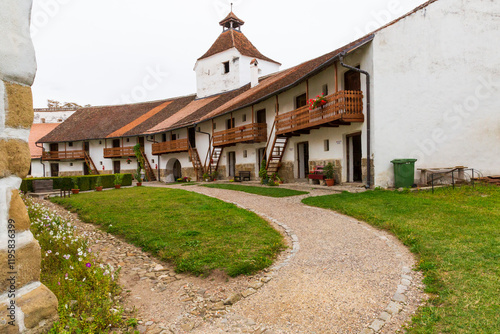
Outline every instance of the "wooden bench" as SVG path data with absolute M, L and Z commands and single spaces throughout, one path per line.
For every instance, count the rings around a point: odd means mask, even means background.
M 312 170 L 308 176 L 309 179 L 314 180 L 324 180 L 325 178 L 323 171 L 324 166 L 316 166 L 316 167 L 313 171 Z
M 245 181 L 250 181 L 251 175 L 250 171 L 239 171 L 237 176 L 234 177 L 234 181 L 237 182 Z

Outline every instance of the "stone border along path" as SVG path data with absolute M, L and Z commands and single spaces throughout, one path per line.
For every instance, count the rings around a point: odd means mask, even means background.
M 406 248 L 390 234 L 375 229 L 364 223 L 328 210 L 306 206 L 300 203 L 301 198 L 326 194 L 324 190 L 314 190 L 308 195 L 277 199 L 239 192 L 237 198 L 234 191 L 194 186 L 168 186 L 158 183 L 150 185 L 197 192 L 229 202 L 259 215 L 284 232 L 290 248 L 282 253 L 272 267 L 253 276 L 230 278 L 216 273 L 208 278 L 201 278 L 175 273 L 172 266 L 152 257 L 138 248 L 100 230 L 94 225 L 80 222 L 76 216 L 49 202 L 45 202 L 61 215 L 71 219 L 93 244 L 92 249 L 98 253 L 102 262 L 121 268 L 120 283 L 124 288 L 122 298 L 127 315 L 140 319 L 138 329 L 140 333 L 253 333 L 257 334 L 300 333 L 395 333 L 408 320 L 425 298 L 420 273 L 410 270 L 415 261 Z M 343 234 L 341 238 L 335 238 L 337 233 Z M 117 334 L 125 330 L 113 329 Z M 326 217 L 327 226 L 321 225 Z

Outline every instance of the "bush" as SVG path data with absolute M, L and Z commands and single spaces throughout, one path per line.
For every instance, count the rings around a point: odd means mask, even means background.
M 32 192 L 33 188 L 32 184 L 33 180 L 53 180 L 53 189 L 63 189 L 67 190 L 74 189 L 74 180 L 77 179 L 77 184 L 80 190 L 83 191 L 93 190 L 96 185 L 97 178 L 100 177 L 103 188 L 114 188 L 115 174 L 111 174 L 109 175 L 88 175 L 84 176 L 62 177 L 29 178 L 23 180 L 20 189 L 24 192 Z M 116 174 L 123 176 L 122 186 L 128 186 L 132 185 L 132 174 Z

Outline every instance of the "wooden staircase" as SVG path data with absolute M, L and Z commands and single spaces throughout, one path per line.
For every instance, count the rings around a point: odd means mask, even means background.
M 267 161 L 266 168 L 268 176 L 272 176 L 274 173 L 278 173 L 280 166 L 281 168 L 281 163 L 288 141 L 288 137 L 283 137 L 275 136 L 274 140 L 269 157 Z
M 92 175 L 98 175 L 100 174 L 98 169 L 96 167 L 92 159 L 88 153 L 89 152 L 84 151 L 84 156 L 85 162 L 89 168 L 89 173 Z
M 195 173 L 197 180 L 198 181 L 202 180 L 203 176 L 205 172 L 204 167 L 201 162 L 197 149 L 192 147 L 190 143 L 189 142 L 188 150 L 191 161 L 192 162 Z
M 219 147 L 219 146 L 213 148 L 209 163 L 206 169 L 207 169 L 207 173 L 211 174 L 212 173 L 217 171 L 220 160 L 221 154 L 222 156 L 223 147 Z
M 157 179 L 155 173 L 150 164 L 144 151 L 142 149 L 141 152 L 144 161 L 144 165 L 147 181 L 156 181 Z

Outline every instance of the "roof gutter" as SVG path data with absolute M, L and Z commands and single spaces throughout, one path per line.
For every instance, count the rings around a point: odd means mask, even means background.
M 43 145 L 43 143 L 35 142 L 35 146 L 42 149 L 42 156 L 40 158 L 40 163 L 42 164 L 43 168 L 43 177 L 47 176 L 46 175 L 45 168 L 45 164 L 43 162 L 43 154 L 45 151 Z M 40 144 L 41 144 L 41 146 L 37 145 Z
M 370 80 L 370 76 L 369 72 L 362 70 L 352 66 L 348 65 L 343 62 L 346 53 L 340 53 L 340 64 L 344 67 L 362 74 L 366 76 L 366 86 L 367 108 L 366 116 L 367 118 L 366 122 L 367 124 L 367 181 L 366 188 L 369 189 L 371 188 L 371 137 L 370 133 L 371 129 L 370 121 L 371 107 L 371 99 Z

